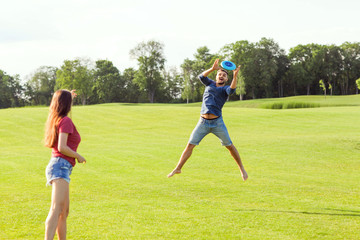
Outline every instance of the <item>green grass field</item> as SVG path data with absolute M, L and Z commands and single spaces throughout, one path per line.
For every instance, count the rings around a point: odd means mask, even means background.
M 251 107 L 245 102 L 229 102 L 224 106 L 223 115 L 234 144 L 238 149 L 250 178 L 244 183 L 235 162 L 214 135 L 207 136 L 196 149 L 181 173 L 169 179 L 165 177 L 175 166 L 199 117 L 200 104 L 108 104 L 89 106 L 75 106 L 72 111 L 72 118 L 83 138 L 78 151 L 88 160 L 86 165 L 77 164 L 71 176 L 70 193 L 70 214 L 68 220 L 68 239 L 266 239 L 360 239 L 360 96 L 334 97 L 322 100 L 317 97 L 298 97 L 290 101 L 320 101 L 321 108 L 274 110 L 255 108 L 271 100 L 253 100 L 257 103 Z M 45 169 L 50 157 L 50 150 L 42 146 L 43 131 L 48 111 L 48 107 L 0 109 L 0 239 L 42 239 L 44 235 L 44 223 L 50 206 L 51 188 L 45 186 Z M 276 101 L 289 101 L 289 99 L 276 99 Z

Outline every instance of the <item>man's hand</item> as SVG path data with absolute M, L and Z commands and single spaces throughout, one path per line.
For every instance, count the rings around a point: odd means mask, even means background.
M 214 71 L 215 70 L 219 70 L 220 69 L 219 64 L 219 59 L 216 59 L 211 69 Z
M 216 59 L 215 62 L 214 62 L 212 67 L 206 70 L 201 74 L 205 77 L 206 77 L 211 73 L 216 70 L 219 70 L 220 69 L 219 64 L 219 59 Z
M 236 76 L 237 76 L 238 73 L 241 67 L 241 65 L 240 65 L 234 70 L 233 71 L 233 75 Z
M 235 89 L 236 89 L 237 81 L 237 75 L 240 69 L 241 65 L 240 65 L 234 70 L 233 71 L 233 79 L 231 83 L 230 88 Z

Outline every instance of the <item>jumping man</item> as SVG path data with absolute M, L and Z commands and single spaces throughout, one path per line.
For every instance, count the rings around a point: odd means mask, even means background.
M 202 105 L 200 114 L 201 114 L 200 120 L 191 135 L 188 143 L 184 150 L 176 167 L 172 172 L 168 174 L 169 178 L 176 174 L 180 174 L 183 166 L 190 157 L 195 146 L 200 144 L 200 142 L 207 134 L 212 133 L 216 135 L 220 140 L 223 146 L 227 148 L 239 167 L 243 180 L 247 180 L 248 176 L 241 161 L 240 155 L 232 142 L 222 117 L 222 108 L 228 98 L 228 96 L 234 93 L 237 85 L 237 75 L 240 69 L 239 65 L 233 72 L 233 79 L 230 86 L 225 86 L 225 84 L 228 80 L 228 75 L 227 71 L 219 67 L 219 59 L 216 59 L 212 67 L 201 74 L 199 76 L 200 81 L 206 86 L 204 91 Z M 212 71 L 217 71 L 216 82 L 207 77 Z

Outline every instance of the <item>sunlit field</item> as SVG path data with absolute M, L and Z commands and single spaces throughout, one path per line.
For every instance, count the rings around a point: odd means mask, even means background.
M 356 95 L 347 98 L 315 96 L 280 99 L 227 102 L 223 110 L 223 116 L 231 137 L 241 156 L 250 178 L 244 183 L 235 162 L 215 136 L 209 135 L 194 150 L 193 155 L 184 167 L 182 174 L 167 179 L 167 175 L 175 166 L 199 117 L 200 103 L 190 104 L 109 104 L 73 107 L 71 116 L 82 137 L 79 152 L 88 160 L 86 165 L 77 164 L 72 172 L 70 187 L 70 214 L 68 220 L 68 239 L 278 239 L 360 239 L 360 98 Z M 46 187 L 45 168 L 50 158 L 51 150 L 43 147 L 42 139 L 48 111 L 47 107 L 0 109 L 0 239 L 42 239 L 44 235 L 44 223 L 50 207 L 51 187 Z M 319 103 L 320 107 L 310 108 L 274 110 L 260 108 L 270 101 L 305 101 Z

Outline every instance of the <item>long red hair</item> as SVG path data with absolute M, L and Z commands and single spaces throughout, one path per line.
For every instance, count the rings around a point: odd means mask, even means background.
M 59 90 L 54 93 L 50 106 L 49 113 L 45 128 L 45 146 L 50 148 L 54 147 L 55 144 L 58 138 L 58 125 L 59 121 L 69 113 L 71 109 L 72 103 L 72 95 L 70 91 L 66 90 Z

